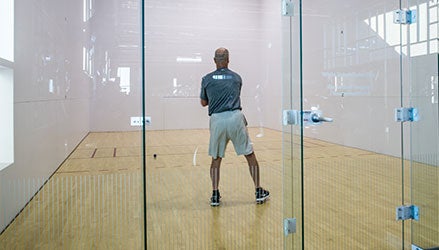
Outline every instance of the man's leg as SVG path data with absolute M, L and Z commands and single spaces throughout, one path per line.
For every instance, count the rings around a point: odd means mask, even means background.
M 220 169 L 221 159 L 223 159 L 219 157 L 216 159 L 212 158 L 212 161 L 210 171 L 210 175 L 212 182 L 212 188 L 213 190 L 211 200 L 211 206 L 218 206 L 220 203 L 220 199 L 221 197 L 218 189 L 220 176 Z
M 211 166 L 210 171 L 210 175 L 212 182 L 212 188 L 214 191 L 218 189 L 220 177 L 220 166 L 222 158 L 218 157 L 216 159 L 212 158 Z
M 270 195 L 269 191 L 264 189 L 260 187 L 259 179 L 259 166 L 255 155 L 253 151 L 251 154 L 245 156 L 247 160 L 249 168 L 250 173 L 254 182 L 255 188 L 256 190 L 255 194 L 257 203 L 260 204 L 264 203 L 269 197 Z
M 252 178 L 254 182 L 255 188 L 259 188 L 260 187 L 259 178 L 259 166 L 255 155 L 253 151 L 251 154 L 247 155 L 245 155 L 245 157 L 248 163 L 250 173 Z

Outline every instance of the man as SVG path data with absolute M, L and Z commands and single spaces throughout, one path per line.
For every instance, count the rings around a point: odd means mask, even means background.
M 220 176 L 220 167 L 221 161 L 225 154 L 227 143 L 231 140 L 234 146 L 237 155 L 244 155 L 248 163 L 250 173 L 254 183 L 256 191 L 255 195 L 257 204 L 263 204 L 270 195 L 269 191 L 263 189 L 259 183 L 259 167 L 247 130 L 247 123 L 245 118 L 241 111 L 240 95 L 242 84 L 241 77 L 236 73 L 228 69 L 229 57 L 229 53 L 227 49 L 223 48 L 218 48 L 215 52 L 214 61 L 217 69 L 203 77 L 201 85 L 200 101 L 203 107 L 208 106 L 208 113 L 210 117 L 210 133 L 209 154 L 212 158 L 210 170 L 210 175 L 212 182 L 212 187 L 213 191 L 211 199 L 211 206 L 219 206 L 221 197 L 218 188 Z

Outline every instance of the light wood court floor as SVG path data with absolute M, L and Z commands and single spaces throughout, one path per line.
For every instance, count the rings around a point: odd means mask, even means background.
M 250 130 L 256 153 L 260 166 L 261 185 L 269 189 L 271 193 L 271 200 L 262 205 L 256 205 L 255 200 L 254 187 L 245 158 L 234 153 L 232 144 L 229 146 L 221 166 L 220 189 L 222 200 L 220 207 L 212 208 L 209 203 L 212 190 L 209 170 L 211 159 L 207 153 L 209 137 L 208 130 L 170 131 L 150 134 L 148 139 L 154 146 L 148 147 L 148 154 L 149 160 L 147 189 L 155 191 L 148 192 L 148 249 L 283 249 L 282 222 L 282 184 L 281 133 L 266 129 L 263 137 L 256 138 L 257 130 Z M 157 154 L 157 159 L 150 159 L 153 154 Z
M 67 159 L 8 227 L 0 236 L 0 249 L 142 249 L 142 235 L 143 221 L 141 217 L 143 204 L 142 200 L 141 149 L 141 136 L 139 132 L 124 132 L 122 133 L 90 133 Z M 26 190 L 28 185 L 36 181 L 31 180 L 23 184 L 22 190 Z M 17 198 L 21 198 L 21 194 L 17 194 Z
M 207 130 L 147 131 L 146 207 L 147 249 L 284 249 L 283 223 L 283 185 L 290 185 L 283 179 L 282 158 L 282 134 L 278 131 L 263 129 L 263 136 L 255 136 L 262 131 L 255 129 L 249 129 L 261 170 L 261 185 L 270 190 L 272 198 L 264 205 L 255 204 L 254 189 L 245 158 L 236 156 L 230 144 L 222 163 L 220 186 L 222 201 L 221 207 L 210 208 L 211 184 L 209 174 L 210 158 L 207 154 L 209 135 Z M 143 221 L 141 135 L 138 131 L 119 133 L 90 133 L 7 229 L 0 236 L 0 249 L 143 249 Z M 401 163 L 399 159 L 307 138 L 304 145 L 305 209 L 305 249 L 401 249 L 401 222 L 395 221 L 395 208 L 401 204 Z M 417 195 L 421 204 L 432 211 L 432 217 L 422 218 L 431 222 L 417 229 L 416 239 L 431 247 L 438 243 L 438 214 L 437 168 L 418 163 L 417 178 L 423 178 L 425 185 L 419 186 Z M 406 222 L 406 249 L 410 249 L 410 224 Z M 405 185 L 406 197 L 410 197 L 410 189 Z M 408 168 L 406 172 L 406 184 L 410 182 Z M 301 190 L 295 190 L 294 196 L 298 196 Z

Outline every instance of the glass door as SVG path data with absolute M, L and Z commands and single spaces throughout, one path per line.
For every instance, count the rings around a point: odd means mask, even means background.
M 412 240 L 416 238 L 416 226 L 422 223 L 413 222 L 413 232 L 408 221 L 396 219 L 396 208 L 413 203 L 426 186 L 409 188 L 417 183 L 423 183 L 423 177 L 416 177 L 415 162 L 420 164 L 437 166 L 437 140 L 430 140 L 432 145 L 426 145 L 410 131 L 432 131 L 437 135 L 437 44 L 430 34 L 437 34 L 437 1 L 419 1 L 412 3 L 397 1 L 355 1 L 341 0 L 329 3 L 316 1 L 289 1 L 293 6 L 293 14 L 283 16 L 283 87 L 283 103 L 284 115 L 283 140 L 284 180 L 284 210 L 285 226 L 296 223 L 295 233 L 285 235 L 285 249 L 410 249 Z M 428 96 L 427 116 L 431 116 L 429 124 L 397 121 L 395 114 L 399 108 L 415 106 L 415 92 L 425 103 Z M 395 10 L 411 9 L 414 4 L 427 15 L 429 28 L 424 27 L 428 22 L 421 18 L 417 24 L 400 22 Z M 436 49 L 436 56 L 431 56 L 430 61 L 415 59 L 414 52 L 418 53 L 428 39 L 429 49 Z M 437 185 L 437 168 L 430 168 L 432 179 L 429 185 Z M 421 87 L 408 82 L 420 83 L 417 78 L 429 78 L 428 89 L 424 79 Z M 437 204 L 437 194 L 428 193 L 429 202 Z M 423 228 L 437 228 L 437 222 L 432 218 L 433 224 L 423 224 Z M 432 152 L 422 160 L 414 160 L 419 155 Z M 430 72 L 426 73 L 422 63 L 429 63 Z M 433 218 L 437 218 L 437 208 L 429 212 Z M 437 235 L 437 231 L 429 230 L 427 234 Z M 421 130 L 420 124 L 431 127 Z M 435 237 L 426 235 L 430 239 L 434 242 Z M 423 33 L 428 30 L 428 38 Z M 429 147 L 427 151 L 421 147 Z M 283 2 L 285 9 L 288 4 Z
M 439 204 L 438 200 L 439 194 L 439 153 L 438 90 L 438 1 L 417 1 L 409 0 L 406 7 L 413 11 L 417 11 L 418 20 L 408 27 L 407 44 L 407 58 L 410 90 L 409 91 L 408 105 L 418 110 L 419 120 L 410 124 L 411 134 L 411 152 L 410 156 L 411 162 L 411 203 L 419 208 L 419 221 L 412 221 L 412 249 L 439 249 Z

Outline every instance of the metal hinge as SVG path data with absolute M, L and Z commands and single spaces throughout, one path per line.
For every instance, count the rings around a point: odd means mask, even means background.
M 293 4 L 292 0 L 282 0 L 282 15 L 285 16 L 293 16 L 294 8 L 293 9 Z
M 295 125 L 299 124 L 300 120 L 300 111 L 296 110 L 284 110 L 283 113 L 283 124 L 284 126 L 289 125 Z
M 414 121 L 418 121 L 419 119 L 418 109 L 416 108 L 411 107 L 409 108 L 396 108 L 395 111 L 395 121 L 400 122 L 404 122 L 408 121 L 412 122 Z
M 404 10 L 398 9 L 400 10 L 395 10 L 393 13 L 394 19 L 394 23 L 397 24 L 408 24 L 415 23 L 417 20 L 417 11 L 415 10 Z
M 396 220 L 405 220 L 412 219 L 418 221 L 419 219 L 419 209 L 417 206 L 413 205 L 402 205 L 404 206 L 397 207 L 396 210 Z
M 287 218 L 285 219 L 284 220 L 284 232 L 285 236 L 296 232 L 296 219 L 294 218 Z

